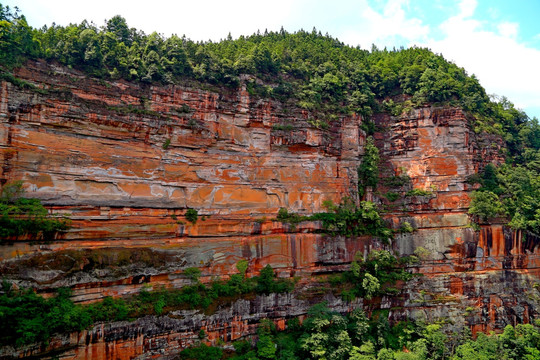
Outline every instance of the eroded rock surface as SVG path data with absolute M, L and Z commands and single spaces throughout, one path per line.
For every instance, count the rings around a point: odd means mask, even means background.
M 166 356 L 197 340 L 197 332 L 204 328 L 210 341 L 231 340 L 253 332 L 260 318 L 270 317 L 283 327 L 286 318 L 305 314 L 311 303 L 326 299 L 335 310 L 344 311 L 363 305 L 361 300 L 347 304 L 330 293 L 305 300 L 299 294 L 329 273 L 347 269 L 355 254 L 386 246 L 405 256 L 421 246 L 428 251 L 420 266 L 410 270 L 422 275 L 406 284 L 400 297 L 373 299 L 370 308 L 389 309 L 391 319 L 414 318 L 432 320 L 452 317 L 456 330 L 466 325 L 474 331 L 499 330 L 507 324 L 526 322 L 538 315 L 539 239 L 530 234 L 515 233 L 499 225 L 485 226 L 478 232 L 470 228 L 467 214 L 471 187 L 465 180 L 489 162 L 502 163 L 503 140 L 476 134 L 469 129 L 467 116 L 461 109 L 426 107 L 395 117 L 379 114 L 372 119 L 381 129 L 375 136 L 383 161 L 380 169 L 386 180 L 370 196 L 388 211 L 385 216 L 396 230 L 406 221 L 417 231 L 398 234 L 390 246 L 369 237 L 354 238 L 334 237 L 322 234 L 320 222 L 303 222 L 294 227 L 274 220 L 280 207 L 305 215 L 323 211 L 323 200 L 340 201 L 345 195 L 357 199 L 357 168 L 361 162 L 365 137 L 359 116 L 344 116 L 322 131 L 307 123 L 308 114 L 289 104 L 252 98 L 245 89 L 200 90 L 195 84 L 156 86 L 94 80 L 74 71 L 39 62 L 20 69 L 16 75 L 43 90 L 20 89 L 7 81 L 0 84 L 0 114 L 1 182 L 23 180 L 28 195 L 41 199 L 53 212 L 71 215 L 73 228 L 50 242 L 40 243 L 25 239 L 9 239 L 0 246 L 0 273 L 18 285 L 49 293 L 61 285 L 73 288 L 75 301 L 84 302 L 136 293 L 144 286 L 180 287 L 188 283 L 182 271 L 189 267 L 200 267 L 204 282 L 215 276 L 227 277 L 237 272 L 235 265 L 241 258 L 249 261 L 248 277 L 269 263 L 281 277 L 301 276 L 297 290 L 291 294 L 236 301 L 210 315 L 187 311 L 125 323 L 100 324 L 88 331 L 59 337 L 50 342 L 49 349 L 61 349 L 65 358 L 121 358 Z M 45 348 L 31 347 L 18 351 L 4 348 L 0 356 L 44 355 Z M 199 217 L 195 224 L 184 217 L 188 208 L 197 209 Z M 389 191 L 399 195 L 393 202 L 382 196 Z M 416 196 L 413 189 L 425 191 Z

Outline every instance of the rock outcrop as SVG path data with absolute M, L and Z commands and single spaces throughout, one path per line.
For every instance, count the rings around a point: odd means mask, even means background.
M 7 239 L 0 246 L 0 273 L 21 287 L 32 287 L 45 294 L 63 285 L 73 288 L 75 301 L 84 302 L 136 293 L 144 286 L 180 287 L 188 283 L 182 271 L 189 267 L 201 268 L 203 281 L 236 273 L 235 264 L 242 259 L 249 260 L 248 277 L 269 263 L 281 277 L 301 277 L 298 288 L 291 294 L 236 301 L 210 315 L 191 311 L 141 319 L 132 323 L 101 324 L 88 331 L 54 339 L 47 348 L 3 349 L 0 356 L 38 355 L 53 349 L 64 349 L 68 358 L 125 358 L 172 354 L 195 340 L 200 329 L 205 329 L 210 340 L 232 340 L 253 332 L 259 319 L 269 317 L 283 326 L 286 318 L 303 315 L 311 304 L 326 298 L 336 310 L 345 311 L 362 305 L 362 300 L 347 304 L 329 292 L 302 301 L 300 293 L 315 286 L 320 276 L 347 269 L 355 254 L 386 246 L 369 237 L 333 237 L 322 233 L 319 222 L 303 222 L 294 227 L 274 220 L 280 207 L 303 215 L 322 211 L 325 199 L 338 203 L 344 197 L 357 198 L 357 168 L 361 162 L 365 137 L 360 116 L 342 116 L 327 129 L 317 129 L 305 111 L 273 100 L 254 98 L 244 89 L 202 89 L 200 84 L 156 86 L 94 80 L 76 71 L 37 61 L 17 71 L 16 76 L 36 86 L 22 89 L 6 81 L 0 84 L 0 145 L 2 160 L 1 183 L 23 180 L 28 196 L 39 198 L 52 212 L 71 215 L 72 229 L 51 241 L 39 243 L 30 239 Z M 476 232 L 469 225 L 468 211 L 470 186 L 466 179 L 490 162 L 502 163 L 503 140 L 476 134 L 470 129 L 467 114 L 456 108 L 424 107 L 396 117 L 379 114 L 372 117 L 379 130 L 374 137 L 381 152 L 384 180 L 371 197 L 386 209 L 386 218 L 396 230 L 407 221 L 416 231 L 397 235 L 390 246 L 401 255 L 412 254 L 419 246 L 427 249 L 421 264 L 412 270 L 422 275 L 404 285 L 401 296 L 373 299 L 371 308 L 389 309 L 390 319 L 417 318 L 432 320 L 452 317 L 457 329 L 466 325 L 474 331 L 499 330 L 507 324 L 526 322 L 538 315 L 539 239 L 531 234 L 517 234 L 501 225 L 484 226 Z M 185 218 L 187 209 L 197 209 L 198 219 L 194 224 Z M 383 195 L 390 192 L 397 194 L 393 201 Z

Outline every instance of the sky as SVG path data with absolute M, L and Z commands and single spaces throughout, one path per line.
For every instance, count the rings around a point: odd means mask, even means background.
M 506 97 L 530 116 L 540 118 L 540 0 L 278 0 L 269 1 L 243 0 L 152 0 L 99 0 L 85 1 L 63 0 L 0 0 L 1 4 L 19 8 L 31 26 L 39 28 L 44 25 L 78 23 L 85 19 L 101 26 L 108 19 L 116 15 L 124 16 L 129 26 L 151 33 L 155 31 L 167 37 L 173 34 L 184 35 L 193 40 L 220 40 L 230 33 L 233 38 L 265 30 L 278 31 L 281 27 L 290 32 L 315 29 L 328 34 L 347 44 L 368 49 L 374 44 L 379 48 L 394 48 L 416 46 L 427 47 L 465 69 L 470 75 L 475 74 L 488 93 Z

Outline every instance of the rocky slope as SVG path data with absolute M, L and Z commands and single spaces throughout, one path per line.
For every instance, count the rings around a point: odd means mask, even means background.
M 355 254 L 386 246 L 369 237 L 349 238 L 322 235 L 320 222 L 303 222 L 294 227 L 274 220 L 279 208 L 302 214 L 321 212 L 324 199 L 338 203 L 345 196 L 357 198 L 357 168 L 361 162 L 365 137 L 360 116 L 342 117 L 327 129 L 317 129 L 305 111 L 278 102 L 252 97 L 246 90 L 206 89 L 193 85 L 146 86 L 90 79 L 75 71 L 38 61 L 18 70 L 16 76 L 37 87 L 23 89 L 2 81 L 0 94 L 1 182 L 23 180 L 28 195 L 41 199 L 55 213 L 70 214 L 73 228 L 52 241 L 39 243 L 28 239 L 6 239 L 0 246 L 0 273 L 21 287 L 32 287 L 47 295 L 60 286 L 72 287 L 75 301 L 84 302 L 136 293 L 143 287 L 180 287 L 190 282 L 182 273 L 188 266 L 201 268 L 204 281 L 237 273 L 235 265 L 241 259 L 249 260 L 248 275 L 254 275 L 268 263 L 283 277 L 301 278 L 293 294 L 261 296 L 224 305 L 211 314 L 187 311 L 160 317 L 149 316 L 130 323 L 101 324 L 83 333 L 60 336 L 46 348 L 35 346 L 19 350 L 1 349 L 0 357 L 41 355 L 50 350 L 69 358 L 121 358 L 166 356 L 197 340 L 197 332 L 204 328 L 210 341 L 229 341 L 253 332 L 259 319 L 269 317 L 283 327 L 285 319 L 305 314 L 310 304 L 326 299 L 336 310 L 345 311 L 365 304 L 371 309 L 388 309 L 390 319 L 452 319 L 455 330 L 467 325 L 474 331 L 498 330 L 508 324 L 527 322 L 538 315 L 539 239 L 531 234 L 516 234 L 501 225 L 485 225 L 479 232 L 470 228 L 467 213 L 471 188 L 465 180 L 489 162 L 500 163 L 503 140 L 471 132 L 467 115 L 458 108 L 425 107 L 394 117 L 380 114 L 372 117 L 379 129 L 375 136 L 383 161 L 381 169 L 386 180 L 368 196 L 387 208 L 386 217 L 396 230 L 407 220 L 417 231 L 397 235 L 390 246 L 401 255 L 410 254 L 419 246 L 428 250 L 420 266 L 411 270 L 423 274 L 406 283 L 400 296 L 348 303 L 316 287 L 324 274 L 347 269 Z M 199 218 L 195 224 L 185 219 L 187 209 L 197 209 Z M 391 191 L 400 195 L 393 202 L 382 196 Z M 424 193 L 408 191 L 421 188 Z

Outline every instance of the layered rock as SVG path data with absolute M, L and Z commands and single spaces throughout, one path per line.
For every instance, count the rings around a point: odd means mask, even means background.
M 38 61 L 18 70 L 17 76 L 37 87 L 21 89 L 8 82 L 1 83 L 0 132 L 2 161 L 1 182 L 23 180 L 28 195 L 41 199 L 53 212 L 70 215 L 73 228 L 50 242 L 38 243 L 29 239 L 7 239 L 0 247 L 0 273 L 21 287 L 32 287 L 47 295 L 60 285 L 73 288 L 75 301 L 84 302 L 136 293 L 144 286 L 181 287 L 189 282 L 182 272 L 189 267 L 200 267 L 204 282 L 215 276 L 226 277 L 237 272 L 235 265 L 241 259 L 249 260 L 248 277 L 269 263 L 281 277 L 300 276 L 301 282 L 292 294 L 237 301 L 220 309 L 214 314 L 186 313 L 140 319 L 134 323 L 101 324 L 88 331 L 51 341 L 51 348 L 65 348 L 67 358 L 123 358 L 173 352 L 193 342 L 202 327 L 212 339 L 232 340 L 243 334 L 252 334 L 259 319 L 269 317 L 283 325 L 286 318 L 304 314 L 311 303 L 327 298 L 336 310 L 347 311 L 363 302 L 345 303 L 329 292 L 303 301 L 301 294 L 314 287 L 325 274 L 347 269 L 355 254 L 386 246 L 374 239 L 334 237 L 320 233 L 321 223 L 305 222 L 293 226 L 273 220 L 281 207 L 304 215 L 323 211 L 323 200 L 340 201 L 345 195 L 357 199 L 357 168 L 361 162 L 365 136 L 358 116 L 344 116 L 324 130 L 309 125 L 307 113 L 290 104 L 252 97 L 245 89 L 202 89 L 200 84 L 156 86 L 93 80 L 77 72 Z M 497 330 L 509 323 L 526 322 L 538 315 L 538 239 L 530 234 L 518 235 L 500 225 L 486 226 L 479 232 L 468 226 L 469 186 L 465 180 L 489 162 L 502 162 L 502 139 L 487 147 L 490 138 L 472 133 L 466 113 L 456 108 L 423 107 L 397 117 L 379 114 L 372 119 L 381 130 L 374 135 L 383 160 L 381 171 L 386 179 L 370 196 L 386 209 L 387 220 L 396 229 L 408 221 L 417 231 L 397 235 L 390 246 L 404 256 L 423 246 L 427 251 L 421 265 L 411 270 L 422 275 L 405 284 L 401 296 L 374 299 L 368 308 L 388 309 L 390 318 L 455 319 L 455 329 L 465 325 L 476 331 Z M 197 209 L 199 217 L 195 224 L 184 218 L 188 208 Z M 35 355 L 48 349 L 35 347 L 11 355 Z M 390 191 L 398 195 L 393 202 L 382 196 Z

